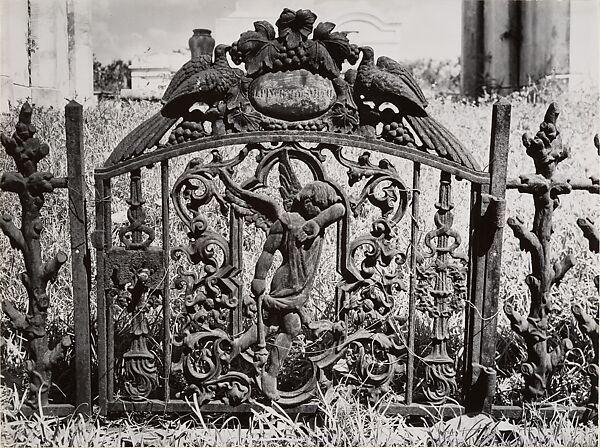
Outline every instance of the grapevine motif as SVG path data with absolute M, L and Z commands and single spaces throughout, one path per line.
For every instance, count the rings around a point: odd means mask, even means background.
M 229 46 L 215 43 L 209 33 L 191 37 L 192 59 L 177 72 L 167 90 L 162 110 L 132 131 L 119 145 L 109 160 L 109 165 L 138 156 L 148 149 L 170 147 L 229 134 L 265 131 L 299 131 L 349 134 L 429 153 L 477 170 L 477 163 L 451 132 L 426 112 L 427 101 L 408 68 L 382 55 L 376 61 L 371 47 L 359 47 L 349 41 L 347 32 L 336 30 L 332 22 L 317 22 L 315 13 L 305 9 L 295 11 L 285 8 L 274 26 L 266 21 L 255 21 L 253 30 L 241 33 L 239 38 Z M 360 57 L 361 64 L 342 73 L 343 64 L 356 65 Z M 244 70 L 230 66 L 231 61 L 237 65 L 243 65 Z M 160 143 L 166 135 L 166 144 Z
M 264 73 L 297 70 L 302 68 L 330 79 L 337 78 L 340 74 L 342 62 L 347 61 L 353 65 L 358 61 L 360 52 L 358 46 L 349 43 L 346 32 L 332 32 L 335 25 L 329 22 L 319 23 L 314 31 L 312 40 L 307 37 L 312 33 L 316 15 L 308 10 L 299 10 L 295 12 L 286 8 L 282 13 L 276 24 L 279 31 L 279 37 L 275 38 L 275 31 L 272 25 L 265 21 L 254 22 L 255 30 L 241 34 L 240 39 L 232 43 L 230 54 L 234 63 L 239 65 L 245 62 L 248 76 L 254 78 Z
M 427 105 L 411 74 L 397 63 L 382 56 L 375 66 L 372 50 L 349 43 L 346 32 L 335 30 L 334 23 L 318 22 L 312 11 L 284 9 L 274 26 L 265 21 L 258 21 L 229 46 L 215 45 L 209 33 L 196 39 L 193 59 L 176 78 L 177 85 L 168 87 L 161 112 L 136 129 L 109 159 L 111 164 L 143 154 L 145 142 L 157 143 L 161 130 L 170 125 L 166 147 L 182 154 L 204 146 L 217 146 L 219 139 L 247 145 L 228 160 L 215 148 L 208 163 L 202 156 L 191 160 L 172 188 L 171 199 L 176 213 L 187 229 L 187 241 L 171 249 L 171 258 L 180 262 L 172 282 L 183 305 L 173 331 L 169 394 L 178 398 L 194 396 L 201 403 L 237 405 L 254 399 L 274 401 L 283 406 L 299 406 L 339 380 L 350 384 L 375 403 L 390 386 L 407 353 L 398 325 L 398 295 L 407 289 L 403 275 L 405 254 L 395 230 L 405 214 L 412 195 L 395 166 L 385 157 L 374 162 L 369 151 L 351 157 L 341 146 L 323 142 L 311 148 L 301 144 L 304 132 L 332 132 L 351 135 L 340 141 L 373 139 L 395 156 L 393 145 L 403 145 L 405 150 L 432 152 L 472 169 L 474 165 L 451 134 L 422 109 Z M 448 317 L 464 294 L 462 267 L 449 261 L 459 237 L 452 229 L 449 179 L 436 218 L 437 229 L 429 233 L 427 243 L 436 259 L 421 283 L 424 309 L 436 320 L 427 379 L 430 402 L 439 402 L 455 388 L 453 365 L 446 351 Z M 313 321 L 311 298 L 323 247 L 330 234 L 335 236 L 337 281 L 330 319 Z M 130 224 L 121 232 L 132 237 L 133 249 L 147 249 L 154 236 L 145 229 L 141 194 L 132 196 Z M 265 232 L 266 236 L 250 282 L 243 278 L 243 250 L 248 225 Z M 331 155 L 336 163 L 347 168 L 347 187 L 341 186 L 327 177 L 325 159 Z M 351 218 L 366 215 L 364 207 L 376 209 L 371 228 L 363 234 L 352 235 Z M 143 363 L 143 350 L 132 350 L 137 362 L 128 364 L 129 374 L 151 374 L 153 365 Z M 292 368 L 285 363 L 306 367 L 292 382 L 278 383 L 279 371 Z M 129 395 L 143 397 L 155 387 L 151 380 L 128 385 Z M 229 231 L 212 228 L 209 213 L 222 214 L 229 223 Z M 343 63 L 356 64 L 362 54 L 359 69 L 341 74 Z M 248 176 L 247 160 L 256 150 L 256 169 Z M 299 357 L 288 358 L 299 338 L 304 337 Z M 396 109 L 381 107 L 389 95 L 397 100 Z M 303 182 L 294 171 L 300 166 L 311 175 Z M 143 323 L 138 321 L 137 342 L 145 342 Z M 136 172 L 131 184 L 137 192 L 139 180 Z M 407 87 L 419 98 L 404 97 Z M 374 97 L 369 86 L 380 86 Z M 355 196 L 347 188 L 357 185 Z M 243 65 L 244 71 L 229 65 Z
M 535 137 L 525 133 L 522 140 L 527 153 L 534 161 L 536 173 L 523 175 L 520 179 L 519 192 L 532 194 L 535 210 L 532 229 L 528 230 L 520 217 L 511 217 L 507 221 L 515 236 L 519 240 L 521 249 L 530 252 L 532 271 L 526 278 L 531 298 L 528 316 L 523 316 L 517 311 L 512 303 L 505 303 L 504 310 L 511 324 L 511 328 L 524 339 L 527 346 L 528 357 L 521 367 L 525 381 L 524 396 L 525 401 L 536 401 L 546 396 L 548 384 L 554 370 L 563 364 L 567 351 L 573 348 L 571 340 L 564 337 L 553 349 L 549 351 L 548 315 L 551 308 L 552 290 L 575 263 L 574 256 L 569 254 L 551 264 L 552 254 L 550 244 L 553 228 L 553 213 L 560 203 L 559 195 L 571 193 L 572 187 L 569 183 L 555 177 L 557 165 L 569 156 L 570 150 L 562 141 L 562 136 L 557 127 L 559 111 L 557 103 L 551 103 Z

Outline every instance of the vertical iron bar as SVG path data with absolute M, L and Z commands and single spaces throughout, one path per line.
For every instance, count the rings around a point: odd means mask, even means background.
M 95 233 L 94 246 L 96 250 L 96 278 L 97 312 L 98 376 L 99 397 L 100 415 L 106 415 L 107 411 L 107 327 L 106 313 L 105 290 L 104 281 L 105 277 L 104 268 L 105 251 L 107 246 L 106 235 L 104 231 L 105 199 L 104 182 L 96 178 L 95 183 L 95 209 L 96 229 Z
M 142 199 L 141 169 L 136 169 L 130 172 L 130 198 L 129 202 L 131 214 L 133 218 L 134 222 L 138 222 L 143 215 L 143 211 L 141 207 L 145 203 Z M 136 225 L 132 231 L 131 239 L 134 244 L 140 244 L 143 236 L 138 224 Z
M 163 291 L 163 364 L 164 386 L 164 399 L 167 403 L 170 398 L 170 392 L 169 381 L 171 362 L 171 350 L 170 317 L 170 278 L 169 274 L 170 252 L 170 231 L 169 188 L 169 162 L 166 160 L 161 162 L 161 189 L 162 211 L 162 242 L 164 270 Z
M 500 99 L 493 107 L 489 163 L 490 169 L 490 186 L 482 185 L 480 190 L 475 189 L 471 220 L 471 242 L 470 281 L 469 290 L 471 295 L 465 329 L 466 347 L 463 392 L 465 399 L 465 407 L 468 412 L 491 412 L 496 380 L 495 363 L 498 298 L 501 276 L 501 261 L 503 213 L 506 184 L 506 175 L 509 144 L 511 105 L 506 99 Z M 483 196 L 484 187 L 487 191 L 487 196 Z
M 501 261 L 503 226 L 503 221 L 495 230 L 487 256 L 485 274 L 485 292 L 483 300 L 483 308 L 481 314 L 483 320 L 482 327 L 482 342 L 481 365 L 494 369 L 495 363 L 497 314 L 498 308 L 498 299 L 501 277 Z M 507 99 L 502 98 L 493 106 L 492 129 L 489 164 L 490 178 L 489 195 L 497 200 L 501 201 L 499 205 L 503 211 L 506 188 L 508 154 L 510 149 L 509 143 L 511 110 L 511 106 Z M 493 395 L 488 397 L 484 406 L 484 412 L 490 412 L 493 399 Z M 495 387 L 495 375 L 487 389 L 493 394 Z M 504 219 L 502 212 L 500 216 Z
M 83 106 L 72 100 L 65 108 L 67 161 L 71 254 L 74 320 L 76 384 L 76 396 L 77 412 L 89 414 L 91 410 L 91 372 L 90 349 L 90 316 L 89 291 L 88 287 L 90 279 L 90 256 L 87 241 L 87 222 L 85 200 L 83 146 Z
M 473 363 L 478 363 L 481 350 L 481 327 L 482 321 L 477 311 L 482 309 L 483 298 L 485 286 L 485 250 L 480 243 L 483 237 L 481 234 L 482 218 L 483 211 L 481 194 L 482 188 L 488 189 L 488 185 L 471 184 L 469 246 L 469 270 L 467 290 L 467 303 L 465 309 L 465 334 L 464 339 L 465 351 L 463 369 L 463 385 L 462 390 L 465 401 L 472 401 L 471 389 L 477 379 L 478 371 L 474 370 Z
M 109 401 L 113 399 L 114 367 L 114 327 L 112 303 L 112 297 L 105 295 L 106 331 L 106 348 L 107 369 L 106 373 L 107 377 L 106 396 Z M 112 237 L 112 204 L 111 179 L 103 180 L 104 204 L 103 215 L 104 223 L 104 233 L 105 249 L 107 253 L 113 247 Z
M 240 216 L 232 209 L 231 209 L 229 217 L 230 221 L 230 252 L 231 262 L 233 267 L 242 270 L 243 262 L 242 242 L 243 238 L 243 222 Z M 243 293 L 242 285 L 240 284 L 236 292 L 238 299 L 238 305 L 231 314 L 231 321 L 230 326 L 232 335 L 236 336 L 242 332 Z
M 410 278 L 409 301 L 408 312 L 409 314 L 408 341 L 407 376 L 406 393 L 405 398 L 406 404 L 411 404 L 413 399 L 414 375 L 414 333 L 416 305 L 416 271 L 417 249 L 419 234 L 419 209 L 420 187 L 420 162 L 415 162 L 413 166 L 412 203 L 411 243 L 410 270 Z
M 449 239 L 454 237 L 450 236 L 449 232 L 453 219 L 453 210 L 451 178 L 450 173 L 443 171 L 440 174 L 439 199 L 435 206 L 437 210 L 434 220 L 437 234 L 429 232 L 425 238 L 435 238 L 435 250 L 433 254 L 435 263 L 435 287 L 428 292 L 433 302 L 427 307 L 429 315 L 432 319 L 431 350 L 424 360 L 427 364 L 425 371 L 426 377 L 426 385 L 424 392 L 428 401 L 433 404 L 441 404 L 456 391 L 456 373 L 453 360 L 449 356 L 447 352 L 447 344 L 449 335 L 448 322 L 452 309 L 454 297 L 452 286 L 448 280 L 448 262 L 451 255 Z

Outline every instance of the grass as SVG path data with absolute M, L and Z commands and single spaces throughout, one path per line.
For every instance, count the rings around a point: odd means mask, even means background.
M 556 413 L 550 420 L 543 420 L 535 409 L 531 409 L 521 423 L 517 425 L 506 421 L 496 422 L 488 417 L 458 417 L 445 422 L 434 416 L 417 422 L 406 420 L 403 416 L 386 414 L 384 401 L 372 406 L 365 405 L 339 388 L 321 397 L 319 422 L 290 418 L 282 408 L 262 406 L 254 412 L 245 425 L 235 416 L 209 422 L 206 416 L 199 412 L 196 404 L 190 403 L 192 413 L 187 417 L 127 415 L 117 419 L 107 420 L 99 417 L 85 418 L 80 415 L 60 418 L 36 416 L 26 417 L 3 414 L 1 442 L 5 446 L 20 447 L 167 446 L 423 446 L 598 446 L 597 427 L 570 419 L 566 413 Z
M 582 368 L 582 360 L 590 357 L 588 341 L 579 333 L 570 311 L 572 303 L 583 303 L 588 310 L 597 306 L 597 294 L 592 279 L 598 272 L 597 257 L 591 254 L 576 222 L 577 218 L 587 216 L 599 223 L 598 196 L 575 192 L 561 198 L 561 206 L 556 212 L 552 245 L 555 255 L 573 253 L 578 261 L 552 295 L 551 338 L 571 337 L 580 352 L 573 353 L 552 384 L 554 394 L 548 401 L 568 405 L 584 401 L 589 391 L 589 381 Z M 277 408 L 267 408 L 255 415 L 249 432 L 232 443 L 243 445 L 336 445 L 411 444 L 460 445 L 461 441 L 446 434 L 439 439 L 432 431 L 425 441 L 406 430 L 408 423 L 399 416 L 385 416 L 376 408 L 363 405 L 336 391 L 336 398 L 322 403 L 323 424 L 317 427 L 291 420 Z M 600 131 L 599 97 L 589 92 L 560 92 L 546 84 L 511 96 L 512 112 L 508 176 L 512 178 L 535 170 L 520 142 L 522 132 L 536 133 L 550 99 L 562 106 L 558 124 L 564 140 L 572 149 L 572 157 L 559 165 L 559 174 L 571 178 L 585 178 L 598 174 L 598 156 L 592 142 L 593 134 Z M 67 446 L 120 445 L 148 433 L 148 428 L 155 424 L 164 430 L 156 443 L 163 445 L 199 446 L 220 444 L 224 441 L 210 436 L 216 427 L 203 425 L 198 414 L 195 419 L 159 419 L 155 422 L 136 423 L 132 418 L 115 421 L 85 420 L 78 417 L 59 419 L 4 414 L 2 443 L 18 446 Z M 93 227 L 93 168 L 101 166 L 112 150 L 127 133 L 159 108 L 157 103 L 105 101 L 85 113 L 85 162 L 90 231 Z M 429 112 L 452 131 L 472 151 L 483 168 L 487 165 L 493 95 L 471 102 L 438 93 L 430 103 Z M 524 345 L 510 329 L 506 317 L 500 311 L 498 326 L 499 340 L 497 361 L 499 374 L 496 401 L 499 405 L 520 403 L 521 376 L 518 369 L 525 356 Z M 524 422 L 519 440 L 504 442 L 531 445 L 596 445 L 595 428 L 578 425 L 564 416 L 541 424 L 533 415 L 531 422 Z M 521 252 L 511 230 L 505 227 L 500 304 L 511 300 L 522 313 L 528 309 L 528 292 L 524 280 L 530 270 L 528 254 Z M 17 399 L 23 388 L 24 341 L 3 324 L 1 355 L 3 382 L 0 398 L 8 409 L 15 409 L 10 402 Z M 33 118 L 39 138 L 51 145 L 51 153 L 40 165 L 58 176 L 66 175 L 64 123 L 63 110 L 35 109 Z M 42 242 L 47 257 L 69 245 L 66 192 L 46 196 Z M 56 339 L 73 329 L 70 269 L 68 262 L 50 289 L 49 332 Z M 6 238 L 0 238 L 0 300 L 14 299 L 23 310 L 26 306 L 25 293 L 16 276 L 24 269 L 19 254 L 11 250 Z M 320 307 L 326 307 L 335 280 L 331 237 L 320 269 L 313 299 Z M 437 173 L 424 169 L 423 213 L 420 221 L 426 230 L 433 228 L 433 202 L 436 198 Z M 156 227 L 160 221 L 160 192 L 151 185 L 159 179 L 155 170 L 147 173 L 145 188 L 149 222 Z M 456 209 L 455 226 L 466 240 L 468 184 L 458 181 L 453 193 Z M 530 197 L 510 190 L 507 194 L 507 216 L 519 216 L 531 223 L 533 208 Z M 66 362 L 57 373 L 52 393 L 55 400 L 72 400 L 71 363 Z M 114 191 L 113 218 L 125 220 L 127 185 L 121 179 Z M 261 233 L 248 233 L 249 243 L 244 265 L 253 266 L 263 241 Z M 462 341 L 462 318 L 458 315 L 451 326 L 452 356 L 458 356 Z M 9 213 L 18 220 L 19 206 L 12 195 L 0 192 L 0 211 Z M 13 133 L 17 110 L 0 118 L 0 132 Z M 418 353 L 427 353 L 429 325 L 425 319 L 417 344 Z M 498 436 L 481 433 L 476 444 L 502 444 Z M 170 230 L 175 241 L 183 241 L 182 225 L 174 219 Z M 0 155 L 0 172 L 13 169 L 12 162 L 3 151 Z M 173 180 L 184 170 L 186 159 L 172 165 Z M 403 177 L 410 182 L 409 165 L 397 162 Z M 406 220 L 398 238 L 401 244 L 407 244 Z M 345 172 L 339 171 L 332 174 L 345 184 Z M 357 232 L 366 229 L 366 221 L 355 228 Z M 273 436 L 267 439 L 260 435 L 263 429 Z M 215 216 L 214 225 L 223 226 L 224 222 Z M 251 275 L 245 271 L 245 283 Z M 91 313 L 95 316 L 94 298 Z

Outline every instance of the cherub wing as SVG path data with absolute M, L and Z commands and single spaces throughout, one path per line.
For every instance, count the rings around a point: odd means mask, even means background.
M 243 187 L 233 181 L 229 175 L 225 170 L 219 170 L 219 176 L 226 188 L 226 197 L 234 209 L 247 220 L 255 223 L 256 226 L 267 231 L 274 222 L 282 215 L 283 211 L 278 203 L 268 196 Z
M 293 203 L 294 199 L 300 191 L 302 187 L 291 165 L 287 149 L 283 149 L 280 153 L 279 167 L 280 191 L 283 201 L 285 211 L 290 211 Z

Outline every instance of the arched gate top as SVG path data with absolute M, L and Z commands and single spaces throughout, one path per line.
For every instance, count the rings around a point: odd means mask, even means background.
M 323 21 L 313 28 L 317 16 L 309 10 L 294 11 L 285 8 L 276 24 L 278 31 L 267 21 L 255 21 L 253 31 L 246 31 L 230 46 L 215 43 L 208 30 L 195 30 L 190 40 L 191 59 L 175 74 L 163 97 L 163 109 L 135 129 L 121 141 L 97 174 L 106 177 L 179 155 L 221 146 L 269 141 L 304 141 L 363 148 L 420 162 L 478 183 L 485 183 L 490 179 L 488 173 L 481 172 L 473 156 L 450 131 L 428 114 L 426 99 L 409 70 L 392 59 L 382 56 L 375 62 L 373 49 L 351 44 L 344 31 L 334 31 L 335 24 Z M 362 54 L 358 68 L 341 72 L 343 63 L 356 64 Z M 246 69 L 232 68 L 229 59 Z

